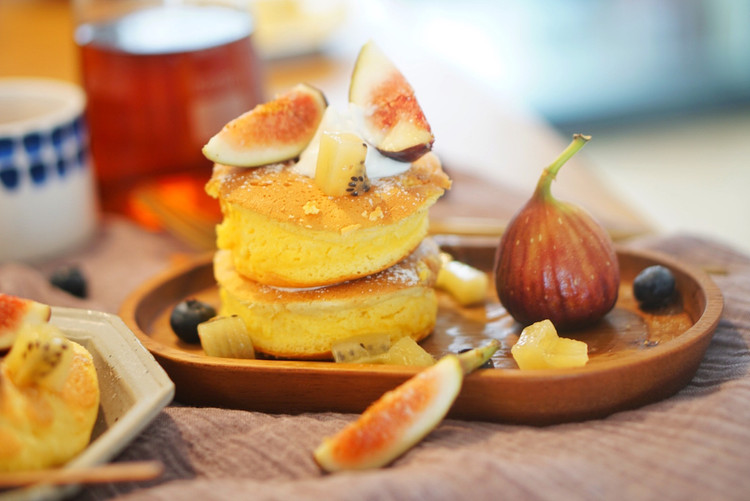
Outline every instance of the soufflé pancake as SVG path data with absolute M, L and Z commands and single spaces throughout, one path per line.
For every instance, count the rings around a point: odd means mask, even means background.
M 418 341 L 429 335 L 434 326 L 437 310 L 437 298 L 433 288 L 440 263 L 438 248 L 431 239 L 426 239 L 412 254 L 392 267 L 364 278 L 331 286 L 292 291 L 268 286 L 244 278 L 233 269 L 231 255 L 227 250 L 215 253 L 214 267 L 222 304 L 220 314 L 225 315 L 238 315 L 248 327 L 256 350 L 282 358 L 319 359 L 329 358 L 332 344 L 353 336 L 374 333 L 390 334 L 394 341 L 407 334 Z
M 440 265 L 439 248 L 427 237 L 429 209 L 452 184 L 431 148 L 434 139 L 411 87 L 395 67 L 373 43 L 366 44 L 361 51 L 353 72 L 348 105 L 343 109 L 332 108 L 319 90 L 302 84 L 228 123 L 203 149 L 205 156 L 216 163 L 205 191 L 218 200 L 224 218 L 217 228 L 217 249 L 213 268 L 220 292 L 220 316 L 238 315 L 244 322 L 256 351 L 279 358 L 330 359 L 332 344 L 356 335 L 389 334 L 392 342 L 407 336 L 420 341 L 434 329 L 438 302 L 433 288 Z M 270 145 L 285 141 L 284 153 L 274 157 Z
M 428 210 L 451 184 L 435 155 L 428 153 L 413 163 L 410 169 L 396 176 L 372 179 L 370 190 L 357 196 L 331 197 L 322 192 L 312 178 L 296 173 L 291 166 L 280 164 L 252 169 L 216 165 L 207 189 L 209 194 L 219 199 L 224 219 L 217 229 L 217 247 L 231 251 L 236 270 L 244 276 L 264 284 L 286 287 L 307 287 L 333 284 L 370 275 L 397 263 L 415 249 L 426 235 L 428 227 Z

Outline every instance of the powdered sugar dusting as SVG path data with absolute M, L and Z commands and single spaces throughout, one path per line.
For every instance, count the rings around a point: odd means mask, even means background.
M 401 284 L 410 286 L 415 285 L 419 282 L 419 277 L 417 273 L 413 268 L 398 264 L 384 271 L 384 275 L 389 282 L 397 284 Z

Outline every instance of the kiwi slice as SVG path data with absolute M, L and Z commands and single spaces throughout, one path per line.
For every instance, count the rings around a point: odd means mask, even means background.
M 332 347 L 332 353 L 335 361 L 341 363 L 378 363 L 377 357 L 387 352 L 391 346 L 390 336 L 387 334 L 377 333 L 354 336 L 335 343 Z

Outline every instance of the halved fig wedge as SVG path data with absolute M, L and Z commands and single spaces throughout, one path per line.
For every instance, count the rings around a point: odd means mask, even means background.
M 26 324 L 39 324 L 49 321 L 51 314 L 51 309 L 49 305 L 37 302 L 30 299 L 24 298 L 2 293 L 0 293 L 0 350 L 8 348 L 12 345 L 16 338 L 18 332 L 21 327 Z
M 434 139 L 431 129 L 419 104 L 416 99 L 413 89 L 404 76 L 374 42 L 369 41 L 362 48 L 356 61 L 350 84 L 349 101 L 365 109 L 365 124 L 370 141 L 383 155 L 405 162 L 414 161 L 431 150 Z
M 321 91 L 307 84 L 300 84 L 269 102 L 257 106 L 226 124 L 202 149 L 204 156 L 212 161 L 227 165 L 243 167 L 254 167 L 289 160 L 298 156 L 313 138 L 327 106 L 327 100 Z
M 417 443 L 440 423 L 459 394 L 464 374 L 458 356 L 448 355 L 432 366 L 422 371 L 401 385 L 387 393 L 365 410 L 363 414 L 333 437 L 326 439 L 314 452 L 314 459 L 324 471 L 357 470 L 380 467 L 390 463 Z
M 344 470 L 360 470 L 385 466 L 407 451 L 433 430 L 445 417 L 459 393 L 465 376 L 484 365 L 501 345 L 496 339 L 486 345 L 457 355 L 451 354 L 443 356 L 438 362 L 424 369 L 394 389 L 386 393 L 366 409 L 358 418 L 332 437 L 325 439 L 313 452 L 314 459 L 323 470 L 330 472 Z

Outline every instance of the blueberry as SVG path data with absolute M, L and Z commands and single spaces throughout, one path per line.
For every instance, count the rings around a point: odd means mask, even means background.
M 87 280 L 80 268 L 74 265 L 69 266 L 64 266 L 55 270 L 50 277 L 49 281 L 54 286 L 62 290 L 80 298 L 87 298 Z
M 671 271 L 665 267 L 660 265 L 655 265 L 644 269 L 638 274 L 633 283 L 633 289 L 634 295 L 642 307 L 646 308 L 660 306 L 668 302 L 672 297 L 675 290 L 675 278 Z
M 199 344 L 200 340 L 197 329 L 199 324 L 210 319 L 216 315 L 216 310 L 209 304 L 193 299 L 188 299 L 177 304 L 173 309 L 170 316 L 170 325 L 172 329 L 179 338 L 185 342 L 193 344 Z
M 494 368 L 494 364 L 492 360 L 488 359 L 485 363 L 478 367 L 478 369 L 490 369 Z M 465 348 L 459 350 L 458 353 L 463 353 L 471 350 L 471 348 Z

